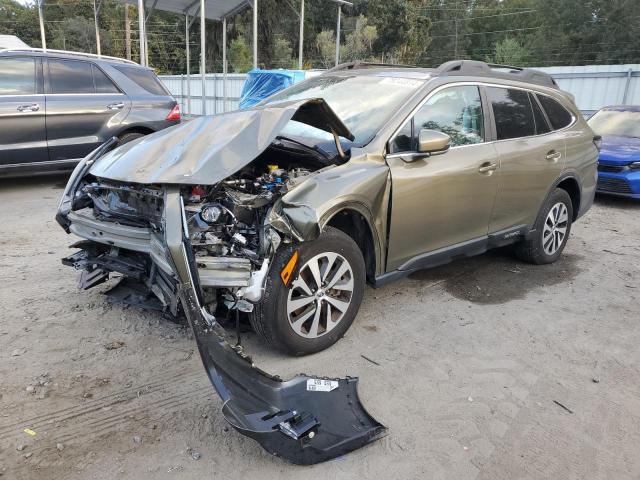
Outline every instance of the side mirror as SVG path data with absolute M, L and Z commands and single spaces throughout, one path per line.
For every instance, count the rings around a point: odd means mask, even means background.
M 421 153 L 432 155 L 441 154 L 447 152 L 451 145 L 451 139 L 449 135 L 439 131 L 427 129 L 421 129 L 419 133 L 417 151 Z

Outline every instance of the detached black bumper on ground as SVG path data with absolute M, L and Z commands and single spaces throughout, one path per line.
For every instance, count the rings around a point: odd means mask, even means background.
M 283 381 L 256 368 L 250 358 L 224 340 L 224 330 L 217 324 L 209 327 L 202 314 L 192 288 L 182 289 L 183 305 L 194 332 L 204 366 L 214 387 L 224 403 L 222 412 L 228 422 L 239 432 L 256 440 L 269 452 L 297 464 L 312 464 L 331 459 L 361 447 L 383 436 L 387 429 L 368 414 L 358 399 L 357 388 L 358 378 L 324 379 L 300 375 L 288 381 Z

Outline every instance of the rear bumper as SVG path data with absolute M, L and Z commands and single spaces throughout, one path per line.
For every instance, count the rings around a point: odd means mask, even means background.
M 598 172 L 597 192 L 603 194 L 612 195 L 622 197 L 640 199 L 640 170 L 631 170 L 619 173 L 603 172 Z

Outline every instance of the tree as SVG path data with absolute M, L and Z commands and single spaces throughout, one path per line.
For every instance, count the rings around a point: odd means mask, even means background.
M 356 20 L 354 30 L 346 36 L 345 44 L 341 51 L 341 57 L 345 60 L 365 60 L 369 58 L 372 52 L 373 42 L 378 38 L 377 29 L 375 26 L 368 25 L 368 19 L 363 15 L 359 15 Z
M 315 45 L 319 55 L 320 61 L 324 68 L 330 68 L 335 62 L 335 38 L 333 30 L 322 30 L 316 37 Z
M 228 52 L 229 62 L 231 65 L 234 72 L 239 73 L 244 73 L 248 71 L 252 68 L 252 63 L 251 52 L 246 42 L 243 37 L 232 39 Z
M 486 62 L 503 65 L 522 66 L 526 65 L 529 54 L 528 50 L 513 38 L 506 38 L 495 45 L 495 51 L 493 56 L 487 56 Z
M 291 68 L 294 63 L 294 60 L 292 56 L 292 48 L 290 43 L 287 39 L 280 37 L 275 39 L 274 46 L 274 51 L 272 65 L 276 68 Z

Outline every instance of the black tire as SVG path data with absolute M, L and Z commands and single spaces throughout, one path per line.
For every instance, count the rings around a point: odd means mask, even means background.
M 522 260 L 529 263 L 541 265 L 555 262 L 561 255 L 565 247 L 570 234 L 573 216 L 573 208 L 570 196 L 564 189 L 556 188 L 546 200 L 541 209 L 534 225 L 534 231 L 530 238 L 517 244 L 515 250 L 517 256 Z M 559 204 L 563 204 L 567 210 L 566 232 L 557 249 L 550 254 L 545 249 L 545 245 L 550 237 L 546 236 L 545 227 L 545 223 L 552 209 Z
M 122 135 L 118 137 L 118 146 L 121 146 L 134 140 L 141 137 L 145 136 L 145 134 L 137 132 L 130 132 L 128 133 L 122 134 Z
M 365 263 L 361 252 L 356 243 L 348 235 L 337 229 L 327 226 L 317 240 L 281 246 L 275 256 L 267 276 L 264 295 L 249 317 L 254 330 L 273 346 L 293 356 L 299 356 L 314 353 L 325 349 L 332 345 L 342 337 L 351 325 L 360 307 L 365 285 Z M 353 283 L 349 304 L 342 316 L 332 329 L 314 338 L 306 338 L 295 332 L 291 325 L 287 311 L 287 305 L 289 294 L 304 265 L 313 258 L 324 253 L 336 253 L 343 257 L 351 268 Z M 300 256 L 288 287 L 283 282 L 280 273 L 296 250 Z M 309 309 L 321 304 L 314 301 L 310 304 Z M 326 317 L 322 320 L 326 323 Z

